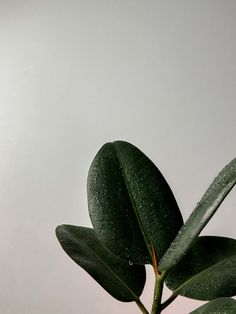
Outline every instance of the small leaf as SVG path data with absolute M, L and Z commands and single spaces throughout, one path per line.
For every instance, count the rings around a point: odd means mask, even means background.
M 99 151 L 95 157 L 90 168 L 88 178 L 88 202 L 90 215 L 93 226 L 99 238 L 106 247 L 121 258 L 127 260 L 131 260 L 138 264 L 152 263 L 152 246 L 154 246 L 158 261 L 173 240 L 183 223 L 181 214 L 172 192 L 169 186 L 161 173 L 147 156 L 146 156 L 136 147 L 126 142 L 118 141 L 105 144 Z
M 169 270 L 166 279 L 167 286 L 176 294 L 199 300 L 211 300 L 220 297 L 230 297 L 236 295 L 236 240 L 222 237 L 206 236 L 198 238 L 193 246 L 179 263 Z
M 162 258 L 160 262 L 159 269 L 163 271 L 172 267 L 181 259 L 191 246 L 204 227 L 216 211 L 224 199 L 234 186 L 236 183 L 236 157 L 221 171 L 210 186 L 185 224 L 183 225 L 178 234 Z
M 82 227 L 67 225 L 61 225 L 56 228 L 56 235 L 62 247 L 69 256 L 86 271 L 109 293 L 115 298 L 124 302 L 137 301 L 143 290 L 146 278 L 145 266 L 131 265 L 129 263 L 119 259 L 104 247 L 98 239 L 93 229 Z
M 236 301 L 233 299 L 225 297 L 221 297 L 221 298 L 216 299 L 209 302 L 203 305 L 190 313 L 191 314 L 235 314 L 236 312 Z

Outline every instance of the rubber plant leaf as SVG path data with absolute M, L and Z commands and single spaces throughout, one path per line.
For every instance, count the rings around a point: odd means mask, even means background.
M 139 265 L 132 265 L 118 258 L 105 248 L 98 239 L 93 229 L 89 228 L 67 225 L 61 225 L 56 228 L 56 235 L 63 249 L 72 259 L 95 279 L 110 295 L 119 300 L 124 302 L 137 301 L 143 290 L 146 278 L 145 266 Z
M 154 250 L 157 260 L 159 260 L 175 237 L 183 223 L 181 214 L 173 194 L 169 186 L 161 173 L 149 158 L 145 155 L 137 148 L 131 144 L 123 141 L 115 141 L 117 142 L 107 143 L 99 150 L 92 163 L 89 171 L 87 188 L 88 192 L 88 204 L 91 220 L 94 228 L 99 238 L 106 247 L 121 258 L 139 264 L 152 263 L 154 258 L 152 253 Z
M 236 240 L 224 237 L 204 236 L 197 239 L 193 246 L 179 263 L 169 270 L 166 279 L 167 286 L 176 294 L 195 299 L 204 300 L 211 300 L 220 297 L 230 297 L 236 295 Z
M 221 298 L 216 299 L 209 302 L 203 305 L 197 309 L 191 312 L 190 314 L 235 314 L 236 312 L 236 301 L 233 299 L 225 297 L 221 297 Z
M 236 157 L 223 169 L 215 179 L 206 192 L 194 210 L 185 224 L 183 225 L 178 234 L 160 261 L 159 269 L 163 271 L 172 267 L 181 259 L 192 245 L 194 241 L 211 218 L 227 195 L 231 190 L 234 186 L 236 182 Z

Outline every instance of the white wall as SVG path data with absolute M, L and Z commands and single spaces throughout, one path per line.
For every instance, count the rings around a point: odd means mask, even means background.
M 166 1 L 116 0 L 58 1 L 14 1 L 0 0 L 0 214 L 0 289 L 0 312 L 4 314 L 74 314 L 139 313 L 135 304 L 124 304 L 114 300 L 81 269 L 70 260 L 61 249 L 54 235 L 55 226 L 62 223 L 90 226 L 86 201 L 86 177 L 89 166 L 95 154 L 103 143 L 119 139 L 127 140 L 138 146 L 156 163 L 168 180 L 175 194 L 185 219 L 219 170 L 236 155 L 235 139 L 236 131 L 236 2 L 232 0 Z M 235 216 L 236 195 L 234 189 L 203 233 L 236 237 Z M 166 310 L 167 314 L 186 314 L 199 303 L 179 297 L 175 305 Z M 145 291 L 143 301 L 150 305 L 152 289 L 151 282 Z

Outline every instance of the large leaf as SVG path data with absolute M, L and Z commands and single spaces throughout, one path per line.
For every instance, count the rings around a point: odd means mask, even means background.
M 148 157 L 143 154 L 138 148 L 126 142 L 118 141 L 105 144 L 99 151 L 95 157 L 90 168 L 88 178 L 88 202 L 90 215 L 93 226 L 99 238 L 108 249 L 123 259 L 132 261 L 139 264 L 152 263 L 152 246 L 154 247 L 157 258 L 159 260 L 171 243 L 183 223 L 181 214 L 172 192 L 166 181 L 160 172 Z
M 61 225 L 56 228 L 56 234 L 62 247 L 69 256 L 79 265 L 85 270 L 109 293 L 115 298 L 121 301 L 127 302 L 132 301 L 137 301 L 142 292 L 145 283 L 146 277 L 145 267 L 138 265 L 129 265 L 129 263 L 119 259 L 104 247 L 98 239 L 93 229 L 68 225 Z
M 197 309 L 191 312 L 190 314 L 235 314 L 236 312 L 236 302 L 235 300 L 230 298 L 223 297 L 211 301 L 203 305 Z
M 169 270 L 166 279 L 167 286 L 176 294 L 182 295 L 191 298 L 202 300 L 211 300 L 220 297 L 230 297 L 236 295 L 236 240 L 222 237 L 205 236 L 198 238 L 193 246 L 180 262 L 175 266 Z
M 216 211 L 224 199 L 236 183 L 236 157 L 223 169 L 215 179 L 206 192 L 187 221 L 182 227 L 179 232 L 177 236 L 168 249 L 162 258 L 160 262 L 159 269 L 162 270 L 168 269 L 172 267 L 181 259 L 191 246 L 204 227 Z

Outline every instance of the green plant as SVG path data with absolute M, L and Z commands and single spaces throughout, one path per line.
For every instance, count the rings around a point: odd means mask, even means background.
M 194 299 L 211 301 L 191 313 L 236 313 L 236 301 L 230 297 L 236 295 L 236 240 L 224 237 L 208 236 L 199 236 L 201 231 L 216 211 L 224 199 L 236 183 L 236 157 L 218 174 L 184 225 L 180 210 L 169 186 L 161 173 L 151 161 L 137 148 L 129 143 L 121 141 L 107 143 L 99 150 L 91 165 L 88 176 L 88 204 L 90 216 L 94 229 L 68 225 L 57 226 L 56 234 L 65 252 L 78 264 L 82 267 L 115 298 L 121 301 L 128 302 L 135 301 L 142 313 L 149 313 L 140 300 L 145 283 L 145 264 L 151 264 L 154 270 L 155 278 L 154 296 L 151 314 L 160 313 L 179 295 Z M 162 302 L 162 293 L 164 282 L 173 292 L 170 298 Z

